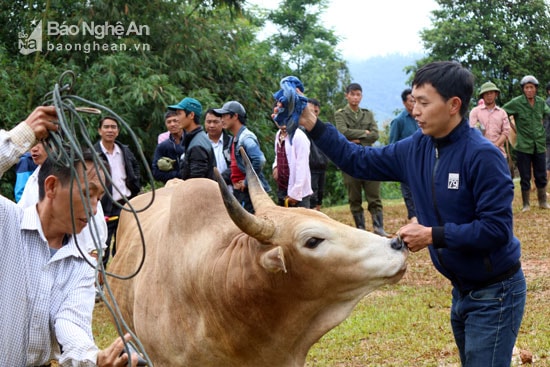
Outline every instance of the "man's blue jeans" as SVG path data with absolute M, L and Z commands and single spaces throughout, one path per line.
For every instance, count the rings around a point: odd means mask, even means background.
M 452 294 L 451 323 L 455 340 L 459 350 L 461 361 L 463 367 L 509 367 L 511 363 L 512 352 L 518 333 L 523 316 L 526 299 L 526 281 L 521 269 L 508 279 L 465 294 L 453 287 Z

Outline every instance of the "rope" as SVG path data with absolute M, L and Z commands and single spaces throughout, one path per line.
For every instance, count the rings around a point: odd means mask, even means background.
M 101 181 L 105 194 L 112 202 L 123 210 L 131 212 L 136 222 L 140 236 L 143 254 L 137 269 L 130 274 L 125 276 L 107 272 L 103 265 L 103 248 L 100 242 L 98 226 L 92 213 L 86 213 L 91 235 L 98 255 L 97 264 L 90 262 L 75 238 L 78 250 L 87 263 L 95 269 L 95 277 L 96 287 L 113 318 L 117 332 L 121 337 L 128 332 L 137 346 L 138 352 L 143 354 L 149 366 L 153 365 L 138 338 L 129 328 L 112 293 L 108 280 L 107 275 L 122 280 L 127 280 L 136 276 L 142 268 L 146 254 L 146 249 L 144 235 L 137 213 L 144 211 L 152 205 L 155 196 L 154 181 L 147 161 L 136 136 L 129 125 L 119 116 L 107 107 L 75 95 L 70 94 L 73 88 L 76 77 L 73 71 L 69 70 L 62 73 L 53 90 L 45 95 L 43 105 L 55 105 L 59 127 L 57 132 L 50 132 L 49 137 L 43 143 L 48 156 L 53 158 L 55 163 L 71 169 L 71 178 L 70 182 L 71 194 L 71 211 L 73 231 L 76 233 L 74 214 L 72 203 L 72 191 L 76 183 L 80 198 L 88 208 L 92 207 L 90 199 L 87 179 L 83 151 L 88 150 L 95 153 L 94 145 L 88 133 L 88 126 L 79 113 L 99 115 L 103 112 L 117 120 L 121 129 L 125 129 L 132 141 L 132 146 L 137 152 L 137 156 L 145 168 L 147 177 L 152 189 L 151 199 L 143 208 L 135 209 L 124 195 L 124 206 L 115 201 L 106 186 L 105 182 Z M 93 154 L 93 164 L 97 172 L 103 172 L 106 181 L 110 181 L 112 178 L 103 160 L 97 154 Z M 106 299 L 99 280 L 99 274 L 103 276 L 104 286 L 112 302 L 112 306 Z M 130 343 L 124 342 L 125 351 L 130 355 Z M 74 162 L 78 162 L 83 168 L 79 180 L 78 165 Z M 130 359 L 127 366 L 131 366 Z

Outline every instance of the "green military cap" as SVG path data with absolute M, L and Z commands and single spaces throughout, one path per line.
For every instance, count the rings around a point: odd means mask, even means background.
M 480 99 L 484 93 L 491 91 L 495 91 L 499 93 L 500 93 L 500 90 L 494 83 L 490 82 L 486 82 L 481 86 L 478 95 Z

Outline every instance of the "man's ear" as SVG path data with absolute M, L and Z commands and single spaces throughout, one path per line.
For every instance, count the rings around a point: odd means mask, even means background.
M 58 185 L 59 179 L 55 176 L 51 175 L 47 177 L 46 178 L 44 182 L 44 188 L 45 196 L 50 198 L 54 198 L 56 196 L 57 192 Z
M 451 97 L 451 99 L 449 101 L 450 105 L 450 109 L 449 111 L 451 115 L 458 114 L 460 113 L 462 102 L 460 98 L 455 96 L 456 97 Z

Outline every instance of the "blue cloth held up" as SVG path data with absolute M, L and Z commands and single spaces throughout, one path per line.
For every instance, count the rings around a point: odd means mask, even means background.
M 276 101 L 281 103 L 282 107 L 278 107 L 278 113 L 273 118 L 279 126 L 286 126 L 286 130 L 289 136 L 291 144 L 295 132 L 299 125 L 299 120 L 300 116 L 308 102 L 308 98 L 297 93 L 296 88 L 302 92 L 304 91 L 304 87 L 301 81 L 296 76 L 287 76 L 280 81 L 281 89 L 272 95 Z

